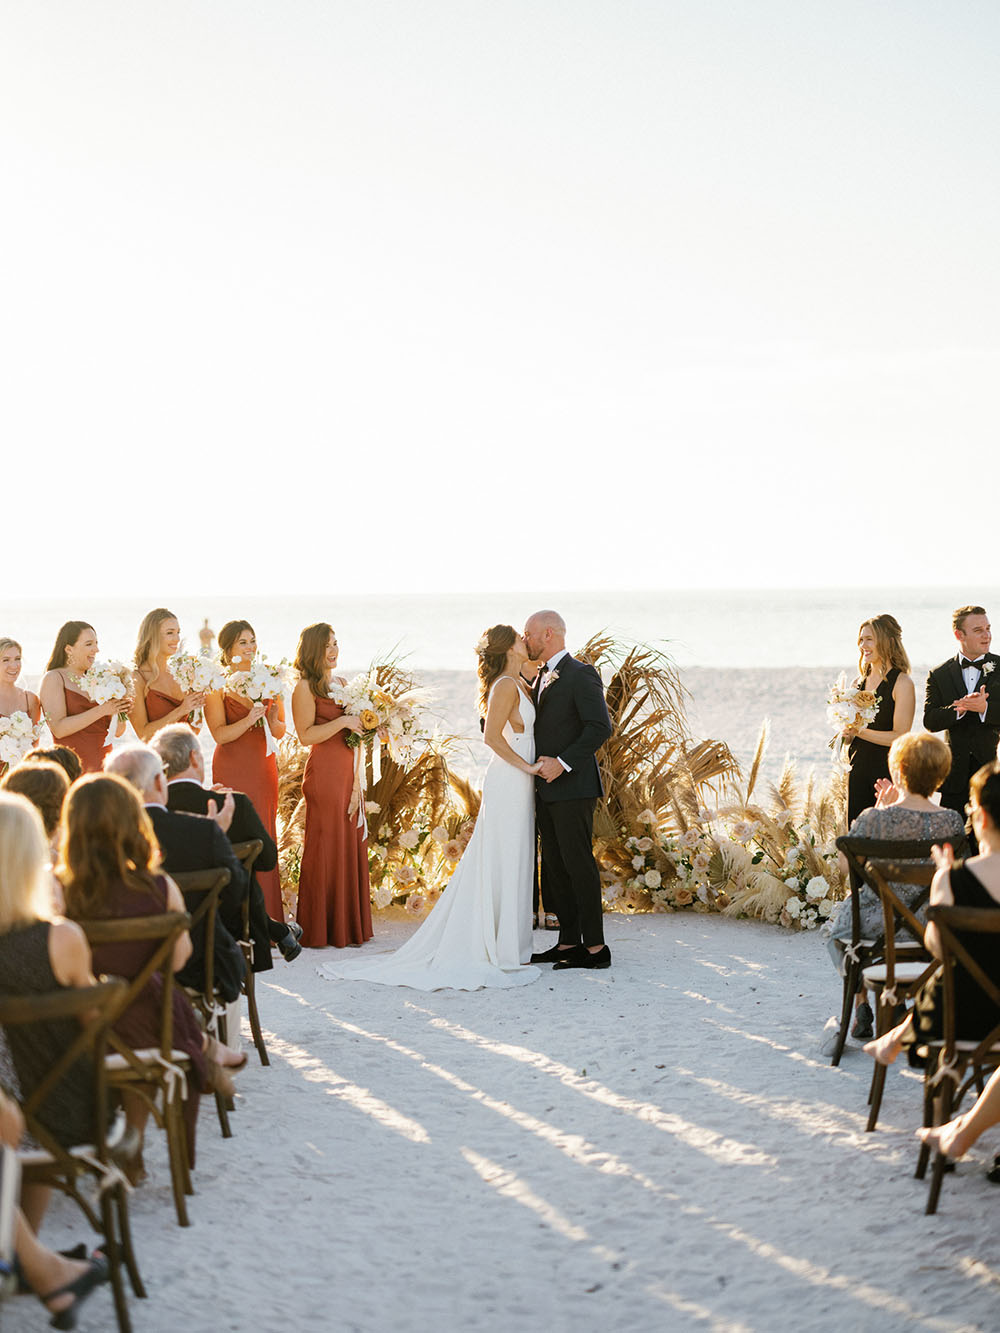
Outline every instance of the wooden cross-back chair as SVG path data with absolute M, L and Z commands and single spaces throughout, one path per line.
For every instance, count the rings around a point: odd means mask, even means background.
M 215 867 L 196 871 L 172 872 L 171 877 L 181 891 L 190 915 L 191 935 L 204 930 L 203 981 L 201 988 L 185 987 L 205 1031 L 220 1041 L 225 1043 L 225 1002 L 217 992 L 215 982 L 215 936 L 218 905 L 222 890 L 230 883 L 230 871 L 224 867 Z M 228 1115 L 231 1105 L 225 1094 L 216 1089 L 214 1094 L 217 1113 L 223 1138 L 233 1136 Z
M 928 1055 L 924 1086 L 924 1126 L 945 1124 L 954 1115 L 971 1086 L 982 1092 L 988 1074 L 1000 1065 L 1000 968 L 992 975 L 985 970 L 968 946 L 978 937 L 1000 936 L 1000 909 L 936 906 L 928 909 L 928 922 L 935 925 L 940 941 L 943 1000 L 942 1039 L 922 1042 L 918 1049 Z M 962 968 L 977 988 L 976 1001 L 990 1006 L 998 1021 L 981 1039 L 963 1039 L 957 1034 L 970 1026 L 967 1015 L 957 1009 L 955 991 L 955 971 Z M 936 1153 L 925 1213 L 935 1213 L 947 1160 L 943 1154 Z M 925 1176 L 931 1149 L 922 1143 L 915 1175 L 921 1179 Z
M 139 941 L 149 942 L 152 947 L 145 965 L 128 981 L 114 1017 L 128 1009 L 158 974 L 160 978 L 158 1045 L 134 1050 L 114 1029 L 108 1033 L 107 1077 L 111 1086 L 141 1098 L 149 1107 L 156 1123 L 166 1135 L 172 1188 L 179 1226 L 189 1225 L 185 1196 L 193 1193 L 190 1175 L 190 1150 L 184 1125 L 182 1104 L 187 1094 L 186 1080 L 192 1067 L 188 1053 L 173 1046 L 173 1000 L 174 984 L 173 957 L 176 943 L 188 928 L 190 916 L 182 911 L 135 917 L 79 920 L 91 947 Z
M 862 970 L 863 983 L 875 996 L 875 1035 L 880 1036 L 895 1025 L 897 1008 L 909 1001 L 941 965 L 928 951 L 924 939 L 925 927 L 917 914 L 927 901 L 936 869 L 934 865 L 902 865 L 893 861 L 868 860 L 866 868 L 869 881 L 877 890 L 883 910 L 883 961 L 865 966 Z M 871 1133 L 876 1127 L 888 1068 L 875 1060 L 868 1099 L 870 1108 L 867 1130 Z M 895 893 L 894 884 L 910 884 L 921 890 L 909 906 Z M 902 947 L 896 937 L 899 930 L 909 935 L 902 960 L 897 957 Z
M 877 932 L 868 938 L 861 934 L 859 889 L 864 883 L 877 895 L 878 889 L 867 868 L 869 860 L 913 861 L 930 863 L 931 849 L 937 840 L 901 841 L 897 840 L 861 838 L 845 835 L 836 839 L 836 845 L 848 862 L 852 927 L 851 942 L 845 947 L 842 1009 L 839 1032 L 830 1065 L 839 1065 L 850 1027 L 855 997 L 860 987 L 863 969 L 881 962 L 884 956 L 884 932 Z
M 261 1027 L 255 992 L 255 977 L 252 966 L 254 944 L 250 934 L 249 917 L 249 894 L 242 905 L 242 937 L 239 942 L 246 962 L 246 974 L 243 984 L 243 992 L 247 1001 L 248 1016 L 255 1046 L 262 1065 L 269 1065 L 269 1058 Z M 255 839 L 233 845 L 233 851 L 251 877 L 253 867 L 263 848 L 261 839 Z
M 39 1146 L 20 1153 L 23 1182 L 52 1186 L 75 1201 L 92 1228 L 102 1236 L 102 1247 L 108 1258 L 117 1325 L 121 1333 L 131 1333 L 131 1323 L 121 1270 L 124 1266 L 136 1297 L 146 1296 L 134 1252 L 128 1214 L 128 1185 L 113 1157 L 114 1144 L 109 1138 L 108 1081 L 105 1059 L 105 1045 L 110 1024 L 121 1011 L 121 1003 L 127 991 L 127 982 L 113 977 L 91 987 L 65 988 L 43 994 L 0 998 L 0 1027 L 7 1029 L 74 1018 L 81 1023 L 80 1032 L 33 1090 L 20 1102 L 28 1132 Z M 89 1056 L 93 1064 L 94 1140 L 89 1144 L 64 1148 L 42 1121 L 47 1101 L 79 1058 Z M 88 1179 L 98 1186 L 94 1202 L 81 1189 Z

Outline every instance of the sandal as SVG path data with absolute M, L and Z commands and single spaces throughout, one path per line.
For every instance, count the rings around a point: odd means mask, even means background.
M 560 929 L 559 918 L 553 913 L 547 911 L 544 915 L 544 928 L 551 931 Z
M 74 1299 L 69 1305 L 58 1311 L 49 1311 L 51 1315 L 50 1324 L 54 1329 L 71 1330 L 75 1328 L 80 1307 L 85 1299 L 97 1286 L 107 1282 L 110 1277 L 110 1267 L 107 1257 L 97 1250 L 89 1260 L 87 1269 L 75 1280 L 39 1298 L 47 1309 L 49 1302 L 65 1295 L 72 1295 Z

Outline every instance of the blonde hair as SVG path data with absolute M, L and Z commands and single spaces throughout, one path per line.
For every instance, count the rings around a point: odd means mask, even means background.
M 155 676 L 155 660 L 159 648 L 160 626 L 168 619 L 178 619 L 172 611 L 161 607 L 148 612 L 140 624 L 134 656 L 134 667 L 143 683 L 144 691 L 149 687 L 144 674 L 148 670 Z
M 4 636 L 0 638 L 0 654 L 10 648 L 16 648 L 19 652 L 23 652 L 21 644 L 12 638 Z
M 49 862 L 49 848 L 40 814 L 25 797 L 14 793 L 0 792 L 0 933 L 38 921 L 52 918 L 52 895 L 47 873 Z
M 888 613 L 881 613 L 862 622 L 858 632 L 859 647 L 861 635 L 866 627 L 871 629 L 875 639 L 875 649 L 879 662 L 886 674 L 892 668 L 897 668 L 904 673 L 910 673 L 910 662 L 901 640 L 901 627 L 895 617 Z M 863 655 L 859 655 L 859 674 L 862 679 L 866 678 L 867 670 Z
M 889 750 L 888 761 L 889 770 L 895 784 L 916 795 L 929 797 L 941 786 L 951 769 L 951 752 L 949 746 L 939 738 L 927 732 L 907 732 L 895 740 Z

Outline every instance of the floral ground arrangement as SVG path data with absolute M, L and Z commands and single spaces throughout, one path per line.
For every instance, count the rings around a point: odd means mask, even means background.
M 610 637 L 597 635 L 577 654 L 602 672 L 614 734 L 599 754 L 605 795 L 595 814 L 594 852 L 601 870 L 605 907 L 633 912 L 691 911 L 761 919 L 792 929 L 817 929 L 846 893 L 833 842 L 844 825 L 846 774 L 834 767 L 825 785 L 799 778 L 789 760 L 777 783 L 760 792 L 757 780 L 767 743 L 766 721 L 746 777 L 724 741 L 693 739 L 687 724 L 684 689 L 672 660 L 651 645 L 626 645 Z M 422 916 L 442 894 L 473 832 L 481 793 L 450 767 L 455 739 L 433 733 L 424 718 L 411 727 L 420 740 L 405 752 L 380 743 L 375 726 L 367 737 L 359 772 L 369 833 L 369 861 L 373 907 L 381 911 L 395 906 Z M 285 907 L 294 913 L 304 822 L 302 778 L 307 752 L 291 735 L 279 745 L 279 850 Z M 369 676 L 389 717 L 396 701 L 420 699 L 418 683 L 397 661 L 372 666 Z

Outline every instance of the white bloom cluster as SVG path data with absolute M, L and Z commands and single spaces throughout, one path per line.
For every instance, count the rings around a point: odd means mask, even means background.
M 216 691 L 225 688 L 227 681 L 221 662 L 217 657 L 178 652 L 169 659 L 167 665 L 168 669 L 186 694 Z
M 349 714 L 361 718 L 366 740 L 382 730 L 390 759 L 401 767 L 409 768 L 425 749 L 432 732 L 418 710 L 424 698 L 420 691 L 412 690 L 399 696 L 393 696 L 379 685 L 374 668 L 355 677 L 344 686 L 335 684 L 330 687 L 330 697 Z M 354 735 L 348 738 L 348 744 L 357 745 L 362 739 Z
M 116 660 L 101 661 L 96 660 L 86 672 L 73 678 L 75 684 L 96 704 L 104 704 L 124 697 L 131 687 L 131 673 L 124 663 Z
M 292 671 L 286 659 L 277 664 L 270 664 L 263 654 L 257 654 L 248 669 L 231 671 L 226 680 L 226 689 L 252 703 L 264 703 L 280 696 L 289 688 L 292 682 Z
M 29 715 L 21 709 L 8 716 L 0 716 L 0 775 L 4 772 L 9 765 L 16 764 L 40 737 L 42 724 L 33 724 Z

